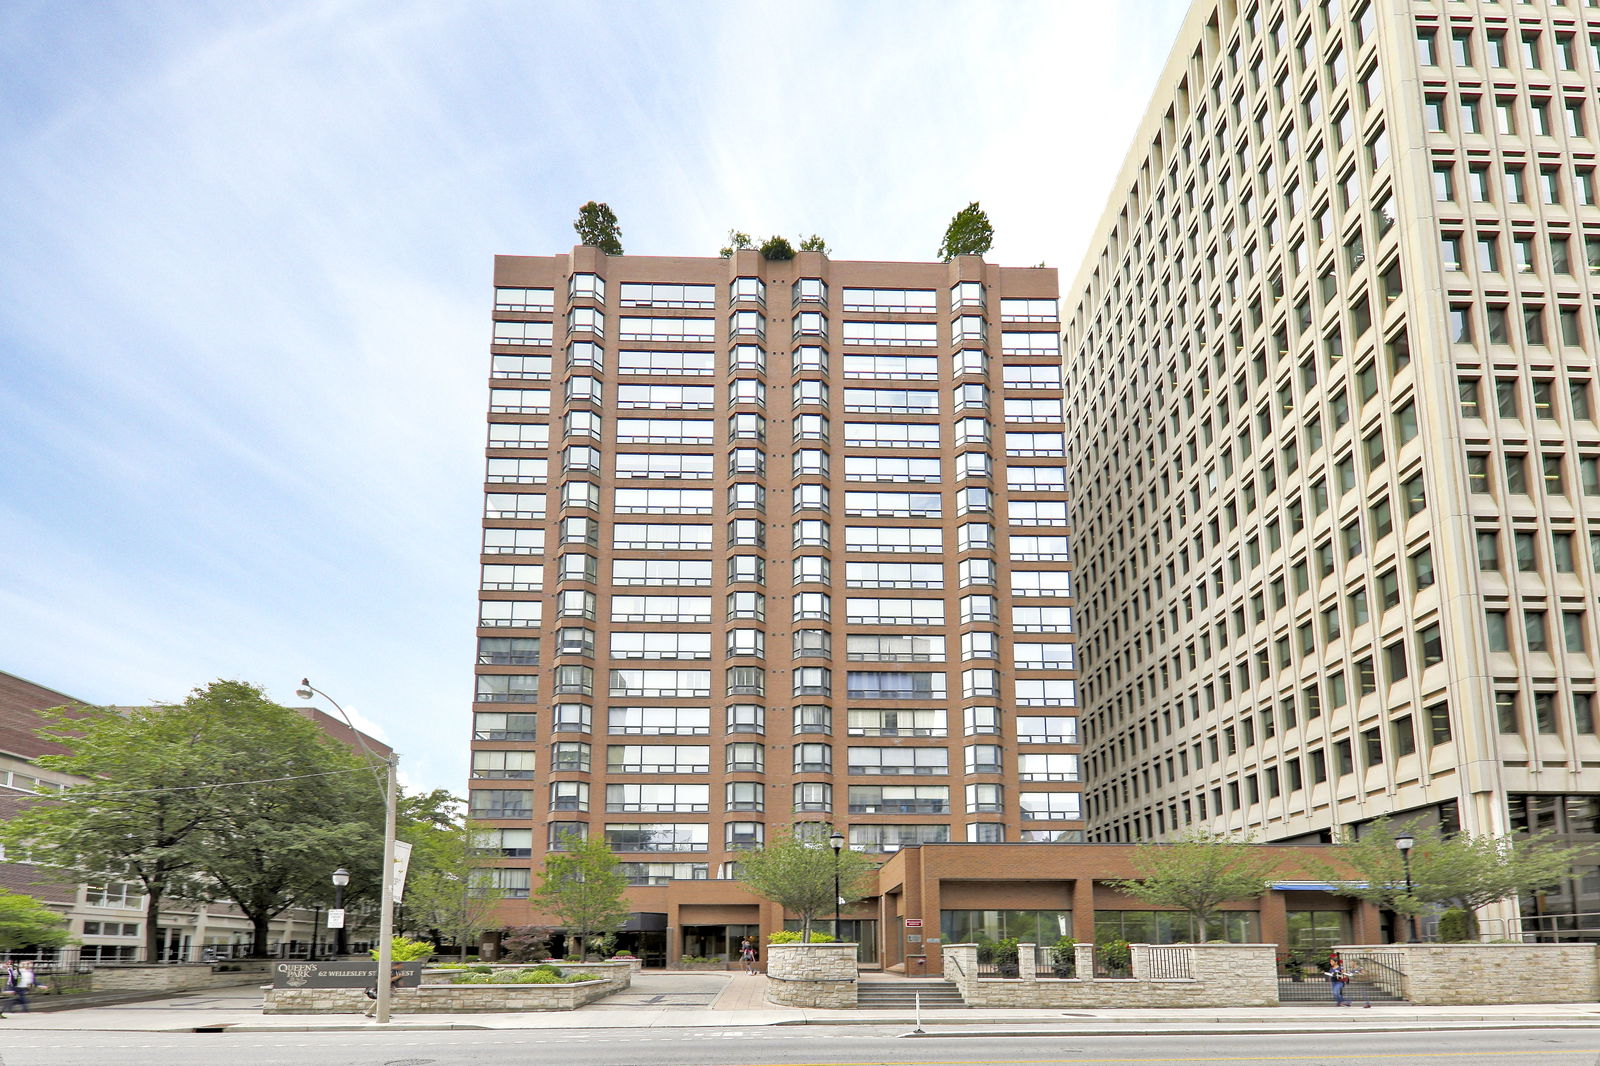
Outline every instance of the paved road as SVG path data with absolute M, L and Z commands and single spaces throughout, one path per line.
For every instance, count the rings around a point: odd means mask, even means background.
M 1600 1065 L 1600 1031 L 1532 1030 L 1462 1033 L 1345 1034 L 1333 1027 L 1324 1035 L 1133 1036 L 1117 1037 L 903 1038 L 906 1027 L 828 1026 L 734 1028 L 690 1030 L 585 1030 L 177 1035 L 53 1032 L 0 1034 L 0 1066 L 168 1066 L 172 1064 L 247 1066 L 526 1066 L 531 1062 L 559 1061 L 564 1066 L 768 1066 L 1088 1066 L 1092 1064 L 1187 1066 L 1592 1066 Z

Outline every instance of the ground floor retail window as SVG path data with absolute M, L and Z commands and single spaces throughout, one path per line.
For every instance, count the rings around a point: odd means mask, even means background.
M 1095 939 L 1097 943 L 1118 939 L 1131 943 L 1165 944 L 1222 941 L 1233 943 L 1259 943 L 1259 915 L 1252 911 L 1225 911 L 1213 916 L 1203 934 L 1186 912 L 1178 911 L 1095 910 Z
M 1350 914 L 1346 911 L 1303 911 L 1291 910 L 1287 912 L 1288 948 L 1296 950 L 1308 950 L 1328 948 L 1341 943 L 1351 943 Z
M 739 959 L 739 945 L 746 936 L 759 945 L 760 927 L 755 924 L 729 924 L 725 925 L 684 925 L 682 932 L 682 955 L 730 961 Z
M 1061 938 L 1072 935 L 1072 911 L 1062 910 L 941 910 L 941 933 L 944 943 L 986 943 L 1014 937 L 1020 942 L 1053 945 Z

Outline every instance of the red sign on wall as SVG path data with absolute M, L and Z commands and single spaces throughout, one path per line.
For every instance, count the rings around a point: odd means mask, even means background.
M 923 925 L 923 920 L 918 918 L 907 918 L 905 921 L 905 928 L 921 928 Z

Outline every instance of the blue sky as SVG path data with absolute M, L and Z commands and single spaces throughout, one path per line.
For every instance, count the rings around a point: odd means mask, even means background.
M 567 251 L 577 205 L 594 198 L 614 206 L 631 254 L 714 255 L 728 231 L 825 235 L 838 259 L 930 259 L 953 211 L 980 199 L 998 230 L 991 261 L 1075 270 L 1184 12 L 1180 0 L 945 2 L 506 3 L 476 2 L 11 3 L 0 6 L 0 421 L 0 669 L 97 703 L 173 700 L 217 677 L 252 680 L 286 703 L 305 674 L 402 751 L 409 783 L 463 790 L 469 717 L 492 255 Z

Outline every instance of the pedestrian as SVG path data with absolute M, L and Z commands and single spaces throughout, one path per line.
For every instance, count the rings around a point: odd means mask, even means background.
M 0 969 L 0 994 L 5 997 L 7 1006 L 15 996 L 19 971 L 16 963 L 7 958 Z M 6 1016 L 0 1008 L 0 1020 Z
M 747 975 L 753 975 L 757 973 L 756 967 L 757 955 L 754 942 L 748 937 L 742 940 L 740 948 L 740 956 L 744 963 Z
M 1325 974 L 1330 980 L 1335 1006 L 1350 1006 L 1345 997 L 1345 990 L 1351 975 L 1349 971 L 1344 968 L 1341 962 L 1336 959 L 1331 963 L 1330 968 Z
M 33 961 L 24 961 L 20 965 L 8 964 L 9 971 L 7 981 L 10 992 L 10 998 L 7 1005 L 21 1012 L 31 1012 L 28 1002 L 28 996 L 35 988 L 37 984 Z

